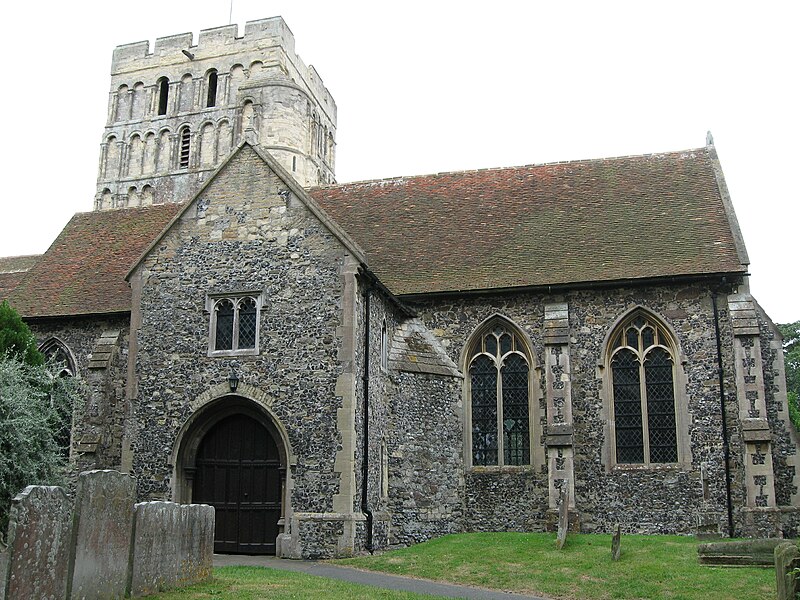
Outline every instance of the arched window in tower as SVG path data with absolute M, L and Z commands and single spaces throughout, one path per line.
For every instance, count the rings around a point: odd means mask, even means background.
M 188 169 L 190 162 L 191 132 L 188 126 L 181 129 L 179 136 L 179 167 L 182 169 Z
M 139 134 L 133 134 L 130 139 L 128 165 L 128 175 L 132 177 L 140 176 L 142 172 L 144 149 L 144 144 Z
M 187 73 L 181 79 L 178 101 L 179 106 L 178 109 L 179 112 L 187 112 L 192 111 L 194 104 L 194 80 L 191 74 Z
M 207 80 L 207 88 L 206 107 L 216 107 L 217 97 L 218 75 L 214 69 L 208 73 Z
M 607 355 L 611 373 L 613 438 L 616 462 L 620 464 L 654 464 L 678 462 L 675 383 L 676 377 L 675 357 L 676 353 L 675 344 L 670 334 L 653 316 L 642 310 L 637 310 L 617 327 L 610 337 Z
M 119 174 L 119 160 L 120 154 L 118 142 L 116 137 L 111 136 L 107 139 L 106 144 L 105 164 L 103 169 L 104 175 L 104 179 L 108 180 L 112 180 L 117 178 Z
M 151 174 L 155 172 L 156 168 L 157 144 L 156 137 L 153 132 L 148 132 L 145 137 L 144 144 L 143 173 L 146 174 Z
M 531 364 L 529 351 L 521 334 L 504 319 L 497 318 L 479 330 L 471 343 L 468 362 L 468 384 L 469 428 L 468 435 L 471 439 L 471 465 L 477 466 L 530 465 L 530 388 Z
M 233 131 L 228 120 L 223 120 L 219 122 L 217 132 L 217 156 L 220 160 L 226 157 L 230 151 L 232 146 L 232 135 Z
M 205 123 L 200 130 L 200 162 L 201 166 L 208 167 L 213 166 L 215 162 L 215 141 L 216 134 L 214 125 L 211 123 Z
M 157 150 L 156 171 L 158 173 L 166 173 L 171 169 L 172 143 L 171 135 L 170 131 L 166 129 L 160 132 Z
M 158 89 L 158 106 L 157 115 L 166 115 L 167 113 L 169 90 L 169 81 L 167 77 L 162 77 L 157 81 Z
M 133 88 L 132 95 L 131 120 L 139 120 L 145 117 L 145 109 L 147 97 L 147 92 L 143 83 L 138 81 Z
M 242 132 L 255 127 L 254 118 L 254 107 L 252 102 L 248 100 L 244 102 L 242 113 Z

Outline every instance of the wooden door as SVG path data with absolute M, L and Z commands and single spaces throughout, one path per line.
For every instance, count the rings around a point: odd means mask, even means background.
M 198 450 L 192 502 L 209 504 L 215 507 L 216 521 L 214 551 L 218 553 L 275 554 L 279 520 L 281 516 L 281 465 L 276 443 L 265 427 L 249 416 L 235 415 L 225 418 L 211 428 L 202 440 Z

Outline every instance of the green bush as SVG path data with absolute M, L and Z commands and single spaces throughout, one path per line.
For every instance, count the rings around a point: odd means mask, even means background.
M 78 381 L 68 377 L 54 377 L 47 365 L 27 363 L 9 354 L 0 354 L 0 540 L 4 538 L 7 529 L 11 499 L 29 484 L 55 485 L 63 482 L 69 455 L 68 449 L 59 444 L 68 443 L 63 434 L 65 425 L 71 423 L 73 404 L 78 395 Z
M 42 365 L 45 361 L 43 354 L 37 350 L 35 338 L 28 327 L 23 321 L 18 313 L 4 300 L 0 305 L 0 356 L 7 355 L 18 358 L 29 365 Z

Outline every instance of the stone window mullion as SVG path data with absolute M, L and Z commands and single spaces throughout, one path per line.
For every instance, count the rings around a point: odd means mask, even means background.
M 503 409 L 503 375 L 501 365 L 494 356 L 493 363 L 497 373 L 496 378 L 497 417 L 497 451 L 498 455 L 497 460 L 498 465 L 505 465 L 505 429 L 503 421 L 504 412 Z
M 650 461 L 649 426 L 649 418 L 647 397 L 647 384 L 644 363 L 644 357 L 641 353 L 641 338 L 637 355 L 639 374 L 640 397 L 642 426 L 642 435 L 644 463 L 649 465 Z
M 239 316 L 240 308 L 242 300 L 240 299 L 236 301 L 232 299 L 234 306 L 232 337 L 232 349 L 235 351 L 239 349 Z

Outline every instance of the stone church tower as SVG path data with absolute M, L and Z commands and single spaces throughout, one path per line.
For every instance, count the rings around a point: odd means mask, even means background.
M 202 30 L 195 46 L 191 32 L 156 39 L 152 54 L 147 41 L 118 46 L 113 53 L 108 114 L 102 141 L 95 205 L 96 210 L 183 202 L 190 198 L 243 138 L 267 150 L 304 187 L 335 182 L 336 104 L 313 66 L 306 66 L 295 52 L 293 34 L 280 16 L 246 23 L 243 37 L 237 37 L 237 24 Z

